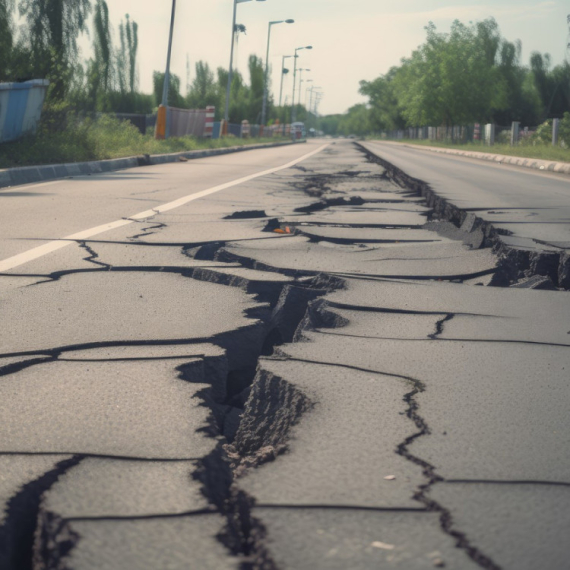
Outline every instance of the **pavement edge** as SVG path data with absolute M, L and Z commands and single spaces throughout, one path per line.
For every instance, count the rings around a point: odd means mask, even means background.
M 218 149 L 208 149 L 156 155 L 143 155 L 105 160 L 74 163 L 22 167 L 0 170 L 0 189 L 17 186 L 37 183 L 72 177 L 98 174 L 139 167 L 176 162 L 182 158 L 190 160 L 260 149 L 298 144 L 297 142 L 284 142 L 230 147 Z
M 523 279 L 538 275 L 548 277 L 556 287 L 570 291 L 570 252 L 564 249 L 544 246 L 538 250 L 540 244 L 527 248 L 509 244 L 507 235 L 491 223 L 471 213 L 465 211 L 438 195 L 427 182 L 412 177 L 390 162 L 380 157 L 378 153 L 361 143 L 353 143 L 367 156 L 385 168 L 389 177 L 399 185 L 417 193 L 423 197 L 439 218 L 450 222 L 469 233 L 477 232 L 481 234 L 481 242 L 479 247 L 492 247 L 499 258 L 499 269 L 494 279 L 495 285 L 508 287 Z

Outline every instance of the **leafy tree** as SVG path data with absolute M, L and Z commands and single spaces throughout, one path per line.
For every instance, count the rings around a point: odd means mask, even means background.
M 186 107 L 184 99 L 180 93 L 180 78 L 174 74 L 170 74 L 170 78 L 168 100 L 168 105 L 173 107 L 182 108 Z M 164 85 L 165 74 L 161 72 L 155 71 L 153 74 L 153 78 L 154 96 L 157 104 L 160 104 L 162 100 L 163 89 Z
M 348 113 L 342 117 L 338 129 L 341 134 L 348 135 L 364 135 L 370 132 L 370 110 L 365 104 L 357 104 L 349 109 Z
M 542 104 L 540 116 L 542 121 L 550 117 L 560 118 L 570 107 L 570 65 L 566 63 L 550 70 L 551 60 L 548 54 L 543 55 L 537 52 L 533 52 L 530 59 L 531 71 L 534 78 L 534 83 L 539 94 Z
M 369 99 L 370 110 L 369 117 L 371 129 L 376 131 L 402 129 L 405 125 L 405 120 L 402 115 L 397 96 L 394 87 L 394 79 L 399 69 L 393 66 L 386 75 L 380 77 L 371 82 L 363 81 L 360 84 L 360 93 Z
M 458 21 L 453 23 L 449 34 L 439 34 L 432 22 L 427 28 L 427 41 L 403 63 L 395 78 L 396 95 L 402 109 L 402 113 L 410 125 L 443 124 L 449 126 L 490 119 L 493 110 L 506 107 L 504 83 L 494 64 L 500 42 L 498 27 L 493 18 L 474 25 L 466 26 Z
M 78 49 L 77 40 L 80 33 L 86 30 L 87 18 L 91 10 L 90 0 L 21 0 L 19 6 L 20 15 L 26 18 L 28 26 L 26 32 L 26 39 L 30 47 L 30 67 L 33 74 L 38 77 L 47 77 L 51 82 L 49 97 L 54 100 L 64 100 L 73 72 L 73 66 L 77 63 Z
M 117 53 L 117 68 L 122 71 L 118 75 L 120 90 L 124 93 L 134 93 L 136 89 L 137 75 L 137 68 L 136 64 L 138 48 L 138 25 L 135 21 L 131 21 L 129 15 L 125 14 L 126 22 L 121 22 L 119 27 L 120 47 Z
M 108 7 L 105 0 L 97 0 L 94 12 L 94 39 L 93 44 L 94 58 L 87 62 L 86 80 L 87 100 L 84 105 L 91 110 L 108 110 L 108 93 L 111 87 L 113 70 L 113 50 Z M 77 94 L 74 99 L 79 100 L 81 96 Z
M 14 42 L 12 12 L 14 8 L 14 0 L 0 0 L 0 80 L 9 78 L 11 71 L 11 63 L 13 46 Z
M 248 66 L 250 81 L 249 103 L 247 113 L 249 121 L 253 123 L 260 123 L 264 86 L 264 78 L 265 74 L 264 69 L 263 60 L 255 55 L 250 55 L 248 62 Z
M 216 106 L 217 110 L 220 104 L 220 87 L 219 82 L 216 82 L 214 74 L 206 62 L 198 61 L 195 67 L 196 75 L 190 86 L 186 101 L 188 108 L 201 109 L 211 105 Z

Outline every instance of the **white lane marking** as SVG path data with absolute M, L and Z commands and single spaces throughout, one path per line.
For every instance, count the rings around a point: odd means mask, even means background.
M 23 185 L 11 186 L 4 187 L 0 188 L 0 193 L 6 191 L 15 192 L 19 192 L 25 190 L 29 188 L 38 188 L 53 185 L 61 182 L 62 179 L 58 180 L 48 181 L 47 182 L 33 183 Z
M 303 161 L 321 152 L 331 144 L 324 145 L 309 153 L 282 166 L 276 167 L 265 171 L 250 175 L 192 194 L 143 212 L 130 216 L 126 219 L 119 220 L 82 231 L 47 243 L 22 253 L 6 259 L 0 262 L 0 273 L 5 272 L 68 246 L 79 240 L 85 240 L 110 230 L 131 224 L 138 220 L 142 220 L 179 207 L 198 199 L 247 182 L 260 177 L 267 176 L 276 172 L 290 168 Z

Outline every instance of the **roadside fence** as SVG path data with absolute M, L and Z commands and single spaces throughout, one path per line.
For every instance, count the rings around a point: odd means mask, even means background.
M 489 146 L 496 144 L 504 144 L 514 146 L 540 144 L 550 144 L 567 148 L 570 144 L 566 143 L 560 133 L 561 119 L 552 119 L 538 126 L 522 126 L 520 122 L 514 122 L 509 126 L 490 124 L 476 124 L 457 126 L 446 126 L 434 127 L 430 126 L 412 127 L 404 129 L 380 132 L 379 135 L 386 140 L 421 140 L 459 144 L 479 144 Z
M 251 138 L 291 138 L 291 125 L 287 124 L 282 124 L 267 126 L 251 124 L 247 121 L 242 121 L 242 124 L 228 123 L 226 131 L 227 135 L 242 139 Z M 223 121 L 214 123 L 212 139 L 221 138 L 223 131 Z

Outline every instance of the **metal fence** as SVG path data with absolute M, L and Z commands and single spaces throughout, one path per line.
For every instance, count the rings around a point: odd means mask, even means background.
M 246 120 L 240 124 L 234 123 L 228 123 L 227 128 L 227 135 L 237 138 L 287 138 L 291 137 L 291 127 L 289 124 L 265 126 L 254 124 L 249 124 Z M 222 137 L 222 122 L 215 122 L 213 129 L 213 139 Z
M 466 144 L 478 144 L 490 146 L 497 144 L 505 144 L 513 146 L 536 143 L 568 146 L 559 135 L 560 119 L 554 119 L 540 126 L 522 126 L 518 121 L 509 126 L 490 124 L 476 124 L 457 126 L 446 126 L 434 127 L 430 126 L 412 127 L 404 129 L 379 132 L 380 137 L 389 140 L 421 140 L 461 145 Z

